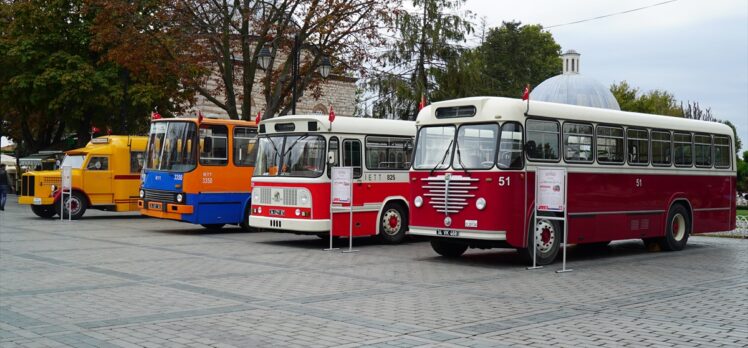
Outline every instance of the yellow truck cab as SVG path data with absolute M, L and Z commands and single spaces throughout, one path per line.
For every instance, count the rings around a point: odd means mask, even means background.
M 34 171 L 23 174 L 19 193 L 19 204 L 28 204 L 36 215 L 43 218 L 50 218 L 60 214 L 62 207 L 66 218 L 69 212 L 73 219 L 80 219 L 88 208 L 120 212 L 138 210 L 137 202 L 139 197 L 140 177 L 148 137 L 140 136 L 112 136 L 93 138 L 85 147 L 68 151 L 59 168 L 69 165 L 72 167 L 72 195 L 65 195 L 65 204 L 60 205 L 61 170 L 47 171 Z

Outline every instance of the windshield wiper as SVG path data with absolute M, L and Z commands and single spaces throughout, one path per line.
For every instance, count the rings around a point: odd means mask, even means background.
M 281 156 L 281 162 L 283 162 L 282 165 L 285 165 L 285 162 L 286 156 L 293 148 L 298 142 L 308 137 L 308 135 L 305 135 L 298 138 L 289 146 L 284 151 Z M 284 172 L 279 170 L 279 174 L 283 174 Z
M 273 161 L 275 161 L 275 158 L 279 156 L 279 152 L 276 145 L 272 139 L 273 138 L 268 136 L 267 138 L 271 144 L 275 152 L 275 154 L 273 158 Z
M 464 164 L 461 159 L 461 155 L 459 145 L 459 139 L 455 144 L 456 155 L 459 163 L 465 174 L 468 174 L 468 172 L 465 165 Z
M 430 175 L 433 175 L 433 172 L 443 163 L 446 158 L 446 157 L 451 149 L 451 146 L 454 141 L 454 139 L 452 139 L 447 147 L 443 156 L 440 162 L 437 163 L 434 168 L 430 171 Z

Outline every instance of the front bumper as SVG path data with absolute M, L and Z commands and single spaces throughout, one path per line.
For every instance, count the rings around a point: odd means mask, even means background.
M 54 204 L 56 198 L 52 197 L 43 197 L 23 196 L 19 196 L 18 201 L 19 204 L 30 205 L 49 205 Z
M 453 229 L 438 229 L 433 227 L 415 226 L 410 226 L 407 234 L 419 236 L 444 238 L 455 239 L 474 240 L 497 241 L 506 241 L 506 231 L 495 231 L 475 230 Z M 455 236 L 450 236 L 437 234 L 437 230 L 445 230 L 454 231 L 459 234 Z
M 249 218 L 249 223 L 251 227 L 266 229 L 290 231 L 304 233 L 309 233 L 330 232 L 330 219 L 320 219 L 316 220 L 312 219 L 298 219 L 286 218 L 268 217 L 251 215 Z
M 176 220 L 182 220 L 182 214 L 192 214 L 194 211 L 194 207 L 190 205 L 176 204 L 164 202 L 159 202 L 145 201 L 141 199 L 138 202 L 138 207 L 142 215 L 158 218 Z

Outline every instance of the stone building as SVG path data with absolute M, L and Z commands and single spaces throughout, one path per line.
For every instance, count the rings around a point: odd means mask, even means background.
M 318 99 L 313 98 L 311 89 L 306 89 L 297 100 L 296 114 L 327 114 L 331 104 L 338 116 L 352 116 L 356 106 L 356 78 L 331 74 L 319 84 L 322 94 Z M 198 93 L 196 97 L 196 103 L 189 113 L 195 113 L 198 109 L 207 117 L 228 118 L 228 113 Z M 263 87 L 260 82 L 264 75 L 264 71 L 258 69 L 250 98 L 252 111 L 251 120 L 260 111 L 265 109 L 265 99 L 262 93 Z M 220 74 L 216 71 L 213 75 L 209 77 L 204 87 L 210 91 L 216 91 L 214 97 L 223 102 L 226 97 L 218 87 L 222 85 Z M 276 59 L 276 69 L 284 63 L 285 56 L 280 59 Z M 235 91 L 241 91 L 241 85 L 234 85 Z M 302 55 L 308 53 L 302 51 Z M 238 99 L 237 104 L 242 103 Z

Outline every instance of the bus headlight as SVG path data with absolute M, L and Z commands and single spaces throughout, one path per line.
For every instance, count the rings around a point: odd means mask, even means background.
M 140 189 L 139 192 L 139 196 L 142 200 L 143 197 L 144 199 L 145 193 L 143 189 Z
M 254 201 L 259 203 L 260 197 L 260 192 L 259 188 L 257 188 L 253 190 L 253 193 L 252 198 Z
M 184 198 L 182 193 L 178 193 L 176 196 L 176 200 L 178 203 L 182 203 Z
M 417 207 L 421 207 L 423 204 L 423 200 L 421 196 L 416 196 L 414 200 L 414 205 Z
M 51 186 L 51 192 L 53 192 L 57 191 L 57 186 L 53 184 Z
M 483 210 L 486 206 L 486 201 L 485 199 L 481 197 L 476 200 L 476 208 L 479 210 Z
M 308 205 L 310 202 L 309 192 L 307 190 L 303 189 L 299 191 L 299 202 L 304 206 L 308 206 Z

